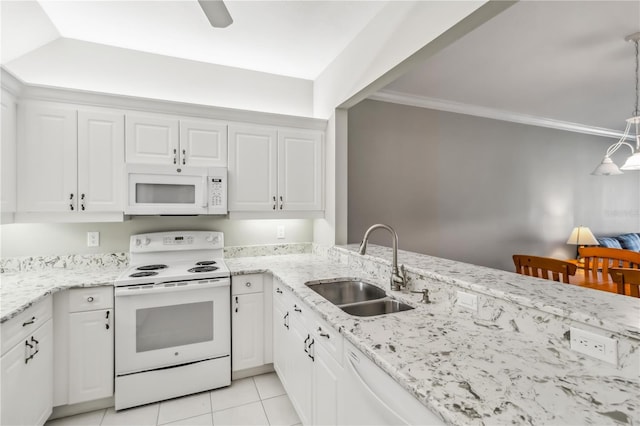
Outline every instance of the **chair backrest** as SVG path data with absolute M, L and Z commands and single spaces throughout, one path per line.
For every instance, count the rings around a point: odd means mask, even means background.
M 606 277 L 611 267 L 640 269 L 640 253 L 628 250 L 612 248 L 598 247 L 582 247 L 578 249 L 580 257 L 584 259 L 584 264 L 585 274 L 589 273 L 596 277 L 599 270 L 601 270 L 603 277 Z
M 609 273 L 612 279 L 617 285 L 617 294 L 626 294 L 625 289 L 625 284 L 630 286 L 630 290 L 629 296 L 640 297 L 640 293 L 639 289 L 640 285 L 640 269 L 622 268 L 609 268 Z
M 575 275 L 577 269 L 576 265 L 569 262 L 557 259 L 543 257 L 514 254 L 513 259 L 517 273 L 525 275 L 547 279 L 565 283 L 569 283 L 569 276 Z

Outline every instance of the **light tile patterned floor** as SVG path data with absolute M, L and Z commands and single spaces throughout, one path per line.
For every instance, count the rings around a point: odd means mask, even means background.
M 281 383 L 275 373 L 261 375 L 235 381 L 229 387 L 120 411 L 116 413 L 113 408 L 105 409 L 54 420 L 47 422 L 44 426 L 140 426 L 171 425 L 194 426 L 251 425 L 272 425 L 291 426 L 301 423 Z

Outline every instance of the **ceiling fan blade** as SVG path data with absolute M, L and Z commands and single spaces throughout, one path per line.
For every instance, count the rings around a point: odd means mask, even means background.
M 234 22 L 223 0 L 198 0 L 198 2 L 213 27 L 220 28 L 225 28 Z

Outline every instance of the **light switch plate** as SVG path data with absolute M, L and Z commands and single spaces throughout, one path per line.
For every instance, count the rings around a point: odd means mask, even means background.
M 478 311 L 478 299 L 477 295 L 472 294 L 460 291 L 457 291 L 457 300 L 456 304 L 466 309 L 476 312 Z
M 617 366 L 618 350 L 617 352 L 618 341 L 607 337 L 574 327 L 570 327 L 570 341 L 571 349 L 578 352 L 604 361 Z
M 91 232 L 87 232 L 87 246 L 90 247 L 98 247 L 100 243 L 99 232 L 93 231 L 89 231 Z

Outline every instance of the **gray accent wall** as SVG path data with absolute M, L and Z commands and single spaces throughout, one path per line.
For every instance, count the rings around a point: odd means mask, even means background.
M 590 176 L 613 139 L 371 100 L 366 100 L 351 108 L 348 115 L 348 242 L 359 242 L 367 228 L 374 223 L 385 223 L 397 229 L 401 249 L 507 270 L 513 270 L 512 254 L 520 253 L 561 258 L 576 257 L 576 247 L 567 245 L 566 241 L 573 226 L 588 225 L 597 237 L 628 232 L 640 232 L 640 172 L 629 172 L 620 176 Z M 391 238 L 380 229 L 373 237 L 372 242 L 390 247 Z M 626 149 L 612 158 L 620 165 L 630 152 Z

